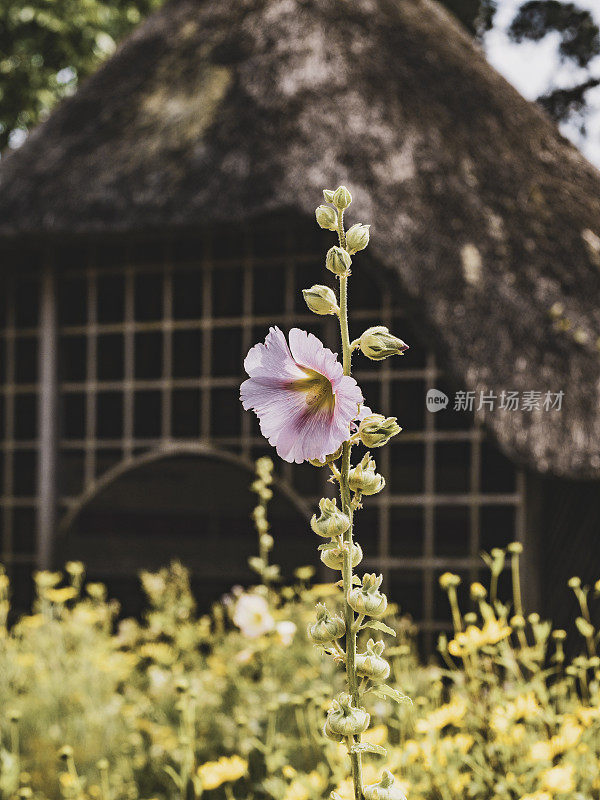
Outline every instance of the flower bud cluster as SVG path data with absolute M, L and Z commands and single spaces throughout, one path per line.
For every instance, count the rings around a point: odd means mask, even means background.
M 321 205 L 317 207 L 315 214 L 317 222 L 322 229 L 336 231 L 338 224 L 338 216 L 336 211 L 328 206 L 324 205 Z
M 328 250 L 326 258 L 326 268 L 338 277 L 348 276 L 350 273 L 350 269 L 352 261 L 350 256 L 346 250 L 338 246 L 334 246 Z
M 332 314 L 337 315 L 340 311 L 335 294 L 329 287 L 322 285 L 314 285 L 309 289 L 304 289 L 302 293 L 309 309 L 314 313 L 320 315 L 325 315 Z
M 377 575 L 374 573 L 367 573 L 363 576 L 361 585 L 351 588 L 348 592 L 347 600 L 349 605 L 356 613 L 377 618 L 383 616 L 387 608 L 387 598 L 380 590 L 383 579 L 383 575 Z
M 348 189 L 343 185 L 334 190 L 323 190 L 324 199 L 329 203 L 333 204 L 336 208 L 342 211 L 346 209 L 352 202 L 352 196 Z
M 349 477 L 349 486 L 352 491 L 365 495 L 373 495 L 379 493 L 385 486 L 385 478 L 376 472 L 376 465 L 375 461 L 371 459 L 369 451 L 358 464 L 350 470 Z
M 354 542 L 350 545 L 344 544 L 342 545 L 338 542 L 333 541 L 320 545 L 318 549 L 321 551 L 321 562 L 332 569 L 342 570 L 343 566 L 345 548 L 350 546 L 351 554 L 351 562 L 352 568 L 356 567 L 362 560 L 363 555 L 362 550 L 359 544 Z
M 394 436 L 401 432 L 401 428 L 397 423 L 397 419 L 394 417 L 387 418 L 380 414 L 371 414 L 363 419 L 360 423 L 359 428 L 359 436 L 362 442 L 366 447 L 373 448 L 380 447 L 386 444 Z
M 369 232 L 370 226 L 358 223 L 350 227 L 346 234 L 346 248 L 350 255 L 351 255 L 366 248 L 369 243 Z
M 355 800 L 359 798 L 360 774 L 360 745 L 355 739 L 369 727 L 369 713 L 360 706 L 360 699 L 370 682 L 377 684 L 385 682 L 390 673 L 390 664 L 383 656 L 385 643 L 369 639 L 363 652 L 357 652 L 357 634 L 369 625 L 392 633 L 384 624 L 372 622 L 363 624 L 365 617 L 380 618 L 387 612 L 388 600 L 381 591 L 382 575 L 366 574 L 360 579 L 352 573 L 363 557 L 361 546 L 353 540 L 352 525 L 354 512 L 361 507 L 362 496 L 375 495 L 385 487 L 385 480 L 376 470 L 376 464 L 368 451 L 354 468 L 350 463 L 351 446 L 359 441 L 367 448 L 382 447 L 401 431 L 396 418 L 372 413 L 358 407 L 355 419 L 350 423 L 345 444 L 322 461 L 310 461 L 315 466 L 330 465 L 333 481 L 339 482 L 342 509 L 338 508 L 335 499 L 322 498 L 319 503 L 319 514 L 313 515 L 310 524 L 313 531 L 328 541 L 319 546 L 321 562 L 342 572 L 344 593 L 344 617 L 329 612 L 324 604 L 316 605 L 316 621 L 307 628 L 310 639 L 346 668 L 347 692 L 337 695 L 328 711 L 323 731 L 325 736 L 337 742 L 346 741 L 353 764 Z M 353 200 L 346 186 L 323 191 L 325 203 L 316 208 L 316 219 L 319 227 L 338 233 L 339 244 L 328 249 L 325 261 L 325 268 L 340 279 L 339 303 L 337 294 L 327 286 L 315 285 L 302 291 L 308 309 L 319 315 L 333 314 L 339 317 L 342 337 L 344 373 L 348 376 L 352 351 L 358 349 L 371 360 L 381 360 L 392 355 L 402 355 L 408 346 L 383 326 L 370 327 L 357 341 L 349 342 L 347 319 L 347 280 L 351 273 L 353 255 L 369 246 L 370 226 L 358 222 L 344 232 L 344 213 Z M 379 783 L 364 788 L 363 800 L 406 800 L 389 772 L 384 772 Z M 341 457 L 341 463 L 334 464 Z
M 391 334 L 386 326 L 373 326 L 364 331 L 360 338 L 352 344 L 359 347 L 362 353 L 367 357 L 372 360 L 378 361 L 396 355 L 403 355 L 408 348 L 407 344 L 397 337 Z
M 326 644 L 330 643 L 344 635 L 346 630 L 345 622 L 341 616 L 337 615 L 330 615 L 327 608 L 324 604 L 320 603 L 316 607 L 316 622 L 309 626 L 308 630 L 308 634 L 311 640 L 316 644 Z
M 368 728 L 370 720 L 370 715 L 364 708 L 352 706 L 352 697 L 346 693 L 340 693 L 332 702 L 332 704 L 327 714 L 324 731 L 326 736 L 335 739 L 340 736 L 339 741 L 350 736 L 354 736 L 363 732 Z
M 398 786 L 394 782 L 394 777 L 388 770 L 384 770 L 379 783 L 369 785 L 365 786 L 363 792 L 365 800 L 406 800 L 406 796 Z
M 379 682 L 385 681 L 389 677 L 390 671 L 390 665 L 382 656 L 385 646 L 383 642 L 376 642 L 372 639 L 369 639 L 366 646 L 366 652 L 356 654 L 356 670 L 358 675 Z
M 319 502 L 320 516 L 313 515 L 310 523 L 312 531 L 324 538 L 335 538 L 344 534 L 349 528 L 351 523 L 349 517 L 337 508 L 336 499 L 322 498 Z

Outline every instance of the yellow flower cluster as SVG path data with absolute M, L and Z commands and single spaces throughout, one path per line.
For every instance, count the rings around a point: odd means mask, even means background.
M 495 619 L 492 619 L 485 622 L 483 628 L 479 628 L 474 625 L 469 625 L 466 630 L 456 633 L 455 638 L 448 643 L 448 652 L 455 657 L 463 657 L 472 653 L 482 648 L 487 645 L 493 645 L 506 638 L 511 634 L 511 628 L 503 622 Z
M 222 757 L 215 761 L 207 762 L 198 767 L 197 774 L 200 779 L 202 788 L 208 790 L 217 788 L 223 784 L 237 781 L 247 773 L 248 766 L 247 762 L 235 754 L 234 756 L 228 757 Z
M 204 793 L 207 800 L 246 797 L 246 776 L 252 763 L 253 794 L 267 800 L 326 800 L 333 789 L 340 800 L 353 800 L 345 743 L 325 741 L 321 734 L 324 713 L 330 702 L 332 676 L 317 649 L 308 645 L 305 634 L 317 601 L 331 593 L 329 584 L 306 588 L 305 572 L 294 586 L 269 590 L 274 630 L 251 638 L 232 619 L 242 592 L 237 591 L 202 617 L 196 614 L 186 572 L 179 564 L 143 576 L 150 607 L 143 621 L 116 619 L 117 610 L 101 584 L 85 584 L 76 568 L 64 582 L 60 573 L 37 574 L 38 595 L 33 611 L 10 628 L 0 622 L 0 707 L 8 711 L 0 719 L 1 790 L 6 798 L 82 800 L 144 797 L 162 799 Z M 569 800 L 600 797 L 600 664 L 590 642 L 582 638 L 583 654 L 568 662 L 563 632 L 555 632 L 536 615 L 517 614 L 520 623 L 511 631 L 505 620 L 510 603 L 496 600 L 493 585 L 488 592 L 476 587 L 469 611 L 453 608 L 453 640 L 439 644 L 445 664 L 421 666 L 414 647 L 416 632 L 410 620 L 390 620 L 399 635 L 390 649 L 390 686 L 412 696 L 413 704 L 398 704 L 368 692 L 363 698 L 374 724 L 362 737 L 362 744 L 387 749 L 385 763 L 409 800 L 469 798 L 473 800 Z M 379 782 L 383 757 L 366 752 L 363 757 L 365 784 Z M 276 628 L 283 621 L 293 623 L 295 632 L 284 644 Z M 0 604 L 8 602 L 9 586 L 0 569 Z M 457 602 L 457 578 L 446 576 L 449 595 Z

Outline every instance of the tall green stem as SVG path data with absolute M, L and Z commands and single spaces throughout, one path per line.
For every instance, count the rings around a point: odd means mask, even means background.
M 339 482 L 342 509 L 350 520 L 350 526 L 344 535 L 345 547 L 342 573 L 344 597 L 344 613 L 346 629 L 346 673 L 349 692 L 356 707 L 360 705 L 360 698 L 355 664 L 357 638 L 354 613 L 348 602 L 348 593 L 352 586 L 352 575 L 353 511 L 349 483 L 350 461 L 352 444 L 347 440 L 343 445 Z M 351 375 L 351 351 L 348 323 L 348 277 L 343 275 L 340 279 L 340 311 L 339 316 L 342 345 L 343 365 L 344 375 Z M 360 754 L 350 753 L 355 800 L 362 800 L 362 767 Z M 343 222 L 343 212 L 339 211 L 338 235 L 341 248 L 346 246 Z M 350 738 L 349 743 L 360 740 L 360 736 Z

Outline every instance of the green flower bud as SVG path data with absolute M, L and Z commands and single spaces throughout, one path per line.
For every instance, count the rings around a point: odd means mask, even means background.
M 321 550 L 321 560 L 324 564 L 332 569 L 342 570 L 343 565 L 344 551 L 340 546 L 332 541 L 319 546 L 318 550 Z M 361 562 L 363 555 L 361 547 L 358 543 L 352 543 L 352 554 L 351 559 L 352 567 L 356 567 Z
M 346 628 L 345 623 L 342 617 L 338 615 L 330 615 L 327 608 L 324 604 L 319 603 L 316 607 L 316 622 L 308 627 L 308 632 L 309 638 L 316 644 L 326 644 L 335 640 L 344 635 Z
M 385 612 L 387 608 L 387 599 L 385 595 L 379 591 L 383 579 L 382 575 L 371 574 L 367 573 L 363 577 L 361 585 L 350 589 L 347 597 L 348 603 L 355 612 L 373 617 L 381 617 Z
M 385 445 L 391 438 L 399 433 L 402 429 L 397 423 L 397 419 L 394 417 L 387 418 L 380 414 L 371 414 L 363 419 L 359 426 L 359 435 L 362 442 L 366 447 L 371 447 L 375 448 Z
M 407 800 L 405 794 L 401 791 L 399 787 L 394 784 L 394 777 L 387 769 L 383 773 L 379 783 L 368 785 L 364 787 L 363 792 L 365 800 Z
M 366 248 L 369 242 L 369 230 L 370 226 L 357 223 L 348 230 L 346 234 L 346 248 L 351 255 Z
M 335 231 L 337 230 L 338 222 L 338 216 L 336 211 L 328 206 L 324 205 L 317 206 L 317 208 L 315 213 L 317 222 L 321 228 L 328 230 Z
M 340 735 L 336 733 L 330 728 L 328 718 L 324 725 L 323 730 L 323 734 L 329 739 L 336 742 L 340 743 L 344 740 L 344 736 Z
M 309 309 L 314 313 L 319 315 L 338 314 L 340 309 L 337 303 L 337 299 L 332 289 L 326 286 L 320 285 L 315 285 L 308 289 L 304 289 L 302 292 L 306 303 Z
M 334 734 L 345 737 L 357 735 L 363 732 L 368 728 L 370 720 L 370 715 L 364 708 L 352 706 L 352 699 L 350 695 L 345 693 L 340 693 L 333 701 L 327 715 L 326 728 Z
M 521 542 L 514 541 L 514 542 L 509 543 L 507 547 L 507 551 L 512 554 L 521 554 L 523 551 L 523 546 Z
M 340 247 L 336 246 L 328 250 L 326 258 L 326 268 L 337 276 L 348 276 L 351 264 L 351 258 L 347 251 Z
M 323 193 L 324 198 L 327 203 L 333 203 L 334 193 L 335 195 L 335 190 L 331 190 L 325 189 L 324 188 Z
M 359 464 L 349 471 L 349 485 L 351 490 L 368 496 L 376 494 L 382 490 L 385 486 L 385 479 L 380 474 L 376 473 L 376 462 L 370 458 L 370 453 L 367 452 Z
M 374 326 L 369 328 L 363 333 L 358 341 L 359 348 L 365 356 L 372 360 L 381 360 L 394 355 L 403 355 L 404 351 L 408 349 L 408 345 L 401 340 L 390 333 L 387 327 L 383 326 Z
M 352 201 L 352 197 L 350 192 L 346 187 L 342 185 L 334 192 L 333 197 L 331 202 L 335 205 L 337 209 L 342 210 L 346 209 L 350 205 Z
M 357 654 L 355 662 L 357 674 L 361 676 L 370 678 L 376 681 L 385 681 L 388 677 L 390 673 L 390 665 L 382 656 L 384 649 L 384 643 L 380 641 L 376 643 L 370 638 L 367 643 L 365 652 Z
M 325 457 L 324 461 L 320 461 L 316 459 L 310 459 L 309 462 L 312 465 L 318 467 L 324 467 L 332 463 L 341 457 L 342 453 L 342 447 L 341 445 L 335 453 L 330 454 Z
M 325 538 L 334 538 L 341 535 L 347 531 L 350 526 L 350 521 L 349 517 L 337 508 L 336 499 L 322 498 L 319 502 L 320 516 L 313 515 L 310 524 L 312 529 L 316 534 Z

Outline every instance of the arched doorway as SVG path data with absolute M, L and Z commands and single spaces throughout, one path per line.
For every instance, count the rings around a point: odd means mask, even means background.
M 177 558 L 190 570 L 195 596 L 202 610 L 235 584 L 249 585 L 257 579 L 247 565 L 248 557 L 257 554 L 257 537 L 250 515 L 257 498 L 248 490 L 253 478 L 253 465 L 238 457 L 206 448 L 175 447 L 144 454 L 111 470 L 88 492 L 62 521 L 59 554 L 62 559 L 81 559 L 86 565 L 89 579 L 105 581 L 110 592 L 122 601 L 125 613 L 136 613 L 141 609 L 143 601 L 137 576 L 142 569 L 156 570 Z M 281 565 L 283 576 L 289 579 L 298 565 L 317 562 L 314 539 L 307 528 L 308 510 L 283 483 L 276 481 L 273 486 L 274 496 L 269 505 L 269 517 L 275 542 L 271 560 Z

